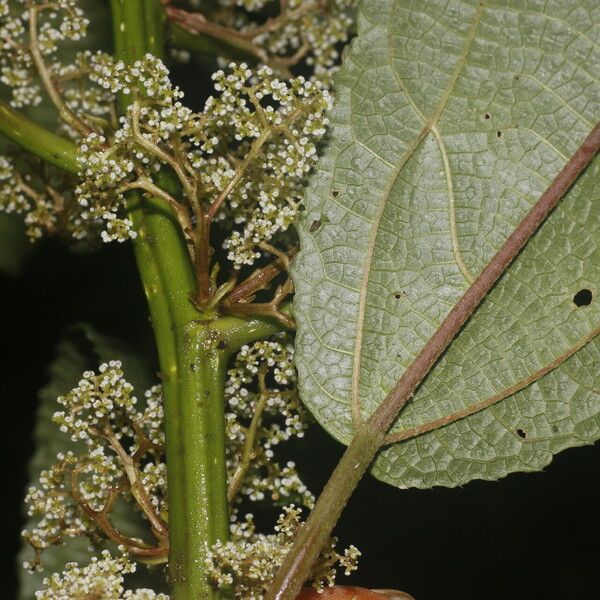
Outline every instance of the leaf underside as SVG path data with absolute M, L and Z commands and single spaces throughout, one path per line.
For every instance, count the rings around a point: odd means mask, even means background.
M 305 214 L 299 227 L 302 250 L 292 270 L 296 287 L 297 357 L 302 398 L 319 422 L 338 440 L 349 444 L 355 423 L 372 413 L 476 277 L 600 119 L 600 4 L 595 0 L 458 1 L 454 0 L 366 0 L 359 10 L 359 33 L 348 52 L 338 76 L 330 142 L 307 189 Z M 482 304 L 401 413 L 390 433 L 408 438 L 385 447 L 371 469 L 377 478 L 400 487 L 458 486 L 472 479 L 497 479 L 511 472 L 539 470 L 564 448 L 593 442 L 600 437 L 600 301 L 600 161 L 596 158 Z

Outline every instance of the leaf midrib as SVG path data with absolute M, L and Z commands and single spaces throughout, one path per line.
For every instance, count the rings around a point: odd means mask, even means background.
M 380 223 L 391 192 L 400 174 L 407 163 L 441 118 L 454 87 L 464 67 L 475 37 L 476 33 L 484 8 L 483 0 L 477 6 L 474 17 L 466 37 L 462 51 L 453 71 L 448 84 L 433 115 L 428 119 L 420 132 L 409 146 L 400 159 L 396 169 L 392 172 L 384 191 L 373 222 L 363 268 L 363 276 L 359 290 L 359 299 L 356 334 L 353 363 L 351 408 L 353 422 L 355 429 L 362 421 L 359 392 L 360 378 L 360 368 L 362 361 L 362 355 L 366 301 L 369 285 L 371 266 Z M 389 64 L 396 77 L 398 76 L 393 64 Z M 413 102 L 409 99 L 410 103 L 416 108 Z M 403 92 L 408 97 L 403 87 Z

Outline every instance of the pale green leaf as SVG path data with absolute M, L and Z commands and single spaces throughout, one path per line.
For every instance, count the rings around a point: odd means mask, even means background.
M 470 284 L 600 119 L 600 4 L 595 0 L 413 0 L 366 0 L 359 9 L 359 30 L 338 76 L 331 139 L 307 190 L 305 215 L 300 226 L 301 250 L 292 272 L 296 286 L 297 356 L 302 398 L 319 421 L 334 437 L 348 444 L 355 424 L 373 412 Z M 456 486 L 475 478 L 496 479 L 510 472 L 540 469 L 565 447 L 590 443 L 600 437 L 600 345 L 596 337 L 600 323 L 600 161 L 595 160 L 480 307 L 400 415 L 392 432 L 406 432 L 432 422 L 433 430 L 387 447 L 374 462 L 374 476 L 400 487 Z M 593 292 L 590 306 L 577 306 L 572 300 L 581 288 Z M 505 399 L 493 398 L 513 386 L 521 387 L 537 376 L 537 380 Z M 448 415 L 455 421 L 443 427 L 434 422 Z
M 122 360 L 125 377 L 135 386 L 138 397 L 154 382 L 146 362 L 120 341 L 100 334 L 88 325 L 82 324 L 71 329 L 68 336 L 59 343 L 55 358 L 49 368 L 48 384 L 39 392 L 40 401 L 36 417 L 35 440 L 35 451 L 29 463 L 29 483 L 35 485 L 41 471 L 49 467 L 59 452 L 84 450 L 70 441 L 69 436 L 61 432 L 52 421 L 52 415 L 59 408 L 56 398 L 72 389 L 81 378 L 83 371 L 97 368 L 101 362 L 116 359 Z M 87 539 L 72 539 L 63 545 L 50 548 L 44 552 L 42 559 L 44 570 L 30 575 L 21 568 L 23 562 L 33 557 L 33 550 L 25 543 L 18 556 L 18 564 L 20 584 L 19 600 L 33 600 L 35 591 L 42 589 L 43 579 L 53 573 L 62 571 L 65 563 L 71 561 L 87 564 L 94 553 Z M 117 505 L 111 519 L 117 528 L 131 535 L 143 537 L 147 528 L 128 506 L 123 503 Z M 24 527 L 32 526 L 36 521 L 28 520 Z M 145 569 L 140 569 L 140 573 L 143 577 Z

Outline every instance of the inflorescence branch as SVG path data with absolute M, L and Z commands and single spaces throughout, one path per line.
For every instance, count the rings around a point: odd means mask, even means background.
M 278 253 L 269 242 L 287 230 L 297 214 L 303 180 L 316 159 L 316 145 L 326 131 L 325 111 L 330 107 L 330 94 L 319 84 L 298 78 L 286 83 L 276 79 L 266 66 L 254 72 L 244 65 L 230 64 L 229 72 L 219 71 L 212 77 L 219 96 L 210 96 L 202 112 L 195 113 L 181 104 L 182 93 L 171 85 L 166 68 L 159 60 L 149 55 L 129 67 L 104 55 L 96 55 L 92 61 L 92 79 L 112 93 L 132 94 L 134 99 L 111 139 L 92 131 L 82 142 L 80 155 L 82 183 L 77 189 L 79 204 L 87 208 L 86 215 L 106 220 L 104 239 L 122 240 L 135 235 L 130 222 L 117 216 L 127 190 L 138 189 L 164 200 L 173 209 L 187 244 L 191 261 L 195 268 L 197 286 L 193 301 L 201 311 L 215 308 L 236 309 L 235 314 L 271 315 L 290 326 L 290 319 L 277 310 L 279 302 L 292 291 L 289 283 L 283 284 L 270 303 L 252 306 L 226 300 L 241 267 L 252 266 L 263 250 Z M 223 243 L 228 259 L 233 262 L 233 271 L 222 285 L 215 280 L 220 264 L 214 264 L 211 231 L 214 223 L 231 225 L 235 225 Z M 159 188 L 148 174 L 165 168 L 170 169 L 181 183 L 182 194 L 179 199 Z
M 56 10 L 57 4 L 53 2 L 45 2 L 41 3 L 34 0 L 28 0 L 29 42 L 29 48 L 32 60 L 46 92 L 58 111 L 60 117 L 83 138 L 90 133 L 91 127 L 76 115 L 69 107 L 55 84 L 55 77 L 51 69 L 46 65 L 43 55 L 43 46 L 38 35 L 38 14 L 45 10 Z M 84 34 L 89 22 L 83 16 L 82 10 L 70 3 L 63 2 L 61 8 L 67 12 L 67 19 L 62 23 L 70 23 L 70 39 L 77 39 Z M 74 78 L 76 74 L 70 73 L 68 78 Z M 63 75 L 62 80 L 66 81 L 67 77 Z M 77 22 L 78 28 L 72 27 Z
M 339 48 L 348 40 L 353 23 L 352 14 L 356 0 L 335 0 L 330 2 L 322 0 L 292 0 L 279 3 L 279 14 L 268 18 L 261 24 L 252 20 L 253 13 L 260 13 L 268 4 L 277 4 L 266 0 L 223 0 L 213 16 L 207 12 L 189 11 L 171 5 L 170 0 L 163 0 L 167 16 L 173 22 L 193 35 L 206 37 L 226 43 L 259 63 L 270 67 L 285 78 L 291 78 L 296 67 L 307 65 L 312 71 L 312 78 L 320 81 L 329 87 L 338 64 Z
M 63 409 L 54 413 L 53 420 L 76 444 L 83 444 L 85 451 L 78 454 L 71 452 L 59 454 L 56 463 L 48 470 L 41 473 L 38 485 L 29 489 L 26 499 L 30 516 L 39 518 L 37 525 L 22 534 L 36 551 L 35 561 L 27 566 L 31 569 L 38 568 L 42 550 L 72 537 L 86 535 L 91 539 L 106 537 L 140 560 L 146 562 L 166 562 L 168 555 L 168 527 L 163 515 L 167 509 L 165 467 L 162 459 L 164 452 L 163 413 L 160 387 L 155 386 L 146 392 L 143 411 L 137 410 L 137 400 L 133 393 L 133 388 L 124 378 L 120 361 L 101 364 L 98 373 L 87 371 L 74 389 L 57 400 Z M 116 501 L 121 497 L 127 499 L 149 524 L 149 529 L 157 543 L 153 545 L 127 535 L 110 521 Z

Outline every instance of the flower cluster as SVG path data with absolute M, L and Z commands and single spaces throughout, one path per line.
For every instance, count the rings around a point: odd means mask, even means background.
M 67 394 L 58 398 L 57 402 L 66 408 L 65 410 L 55 412 L 53 419 L 63 433 L 69 433 L 73 442 L 82 441 L 88 445 L 96 445 L 98 438 L 108 426 L 118 438 L 132 434 L 131 424 L 137 417 L 135 407 L 137 400 L 132 394 L 133 386 L 124 379 L 120 361 L 111 361 L 100 366 L 98 375 L 92 371 L 86 371 L 76 387 Z
M 7 213 L 21 213 L 30 209 L 31 205 L 22 188 L 20 181 L 20 176 L 16 171 L 12 162 L 5 156 L 0 156 L 0 210 Z
M 97 517 L 107 514 L 117 496 L 130 497 L 134 487 L 136 507 L 151 521 L 167 513 L 162 394 L 160 386 L 154 386 L 145 393 L 144 410 L 138 410 L 132 386 L 126 381 L 119 360 L 100 365 L 98 372 L 86 371 L 74 389 L 57 399 L 63 409 L 55 412 L 53 420 L 72 441 L 85 447 L 87 452 L 58 454 L 56 463 L 41 474 L 37 485 L 30 488 L 26 498 L 29 516 L 37 519 L 34 525 L 22 534 L 35 550 L 35 560 L 26 566 L 31 569 L 38 567 L 41 552 L 50 545 L 62 543 L 68 537 L 85 535 L 94 540 L 106 533 L 106 522 L 99 523 Z M 275 459 L 273 447 L 291 438 L 303 436 L 306 416 L 297 396 L 295 371 L 292 365 L 292 347 L 289 339 L 280 336 L 277 340 L 257 342 L 241 349 L 228 373 L 225 392 L 229 410 L 226 416 L 228 441 L 227 450 L 231 500 L 247 497 L 258 502 L 266 497 L 280 505 L 295 501 L 311 507 L 315 499 L 299 478 L 295 465 L 291 461 L 281 467 Z
M 36 71 L 31 52 L 32 43 L 43 58 L 56 53 L 58 43 L 65 40 L 80 40 L 86 33 L 88 22 L 78 4 L 78 0 L 55 0 L 51 3 L 38 0 L 18 0 L 12 4 L 9 0 L 0 0 L 0 81 L 12 89 L 12 106 L 17 107 L 40 104 L 41 100 L 40 87 L 36 79 Z M 61 66 L 58 63 L 49 68 L 49 75 L 60 77 Z
M 339 62 L 339 48 L 348 41 L 353 23 L 353 16 L 356 0 L 334 0 L 326 3 L 321 0 L 290 0 L 284 3 L 280 3 L 283 7 L 282 12 L 271 20 L 270 27 L 257 26 L 252 18 L 252 14 L 263 10 L 269 5 L 277 4 L 272 0 L 221 0 L 221 4 L 228 7 L 238 7 L 244 10 L 236 13 L 232 25 L 249 37 L 256 46 L 264 51 L 269 60 L 270 65 L 283 71 L 301 64 L 307 66 L 311 71 L 311 80 L 320 81 L 328 87 L 332 87 L 332 77 L 336 70 Z
M 80 175 L 85 179 L 75 189 L 76 200 L 81 210 L 82 218 L 87 222 L 101 221 L 102 225 L 101 237 L 104 242 L 117 241 L 122 242 L 126 240 L 135 238 L 137 234 L 133 229 L 133 224 L 131 220 L 119 216 L 124 200 L 123 192 L 114 187 L 128 177 L 133 170 L 134 165 L 132 161 L 113 154 L 104 136 L 93 131 L 84 139 L 79 148 L 78 160 L 81 167 Z
M 60 82 L 62 98 L 66 106 L 72 113 L 77 115 L 93 128 L 103 129 L 115 127 L 117 122 L 115 107 L 115 96 L 112 92 L 97 84 L 91 75 L 93 71 L 93 62 L 96 55 L 89 50 L 85 50 L 76 53 L 72 62 L 64 65 L 56 62 L 51 65 L 53 77 Z M 62 130 L 78 141 L 82 138 L 69 127 L 63 123 Z
M 267 498 L 278 506 L 294 501 L 311 508 L 315 498 L 299 477 L 295 464 L 291 460 L 282 466 L 275 459 L 273 447 L 294 437 L 302 438 L 306 429 L 307 415 L 299 400 L 296 387 L 296 374 L 292 363 L 293 349 L 289 339 L 281 337 L 272 341 L 259 341 L 250 346 L 244 346 L 237 355 L 233 368 L 229 370 L 225 391 L 229 409 L 226 415 L 226 430 L 228 438 L 227 453 L 228 468 L 233 486 L 229 489 L 253 501 L 260 501 Z M 267 387 L 269 380 L 273 382 L 273 387 Z
M 248 516 L 243 524 L 232 528 L 232 540 L 228 542 L 217 542 L 212 548 L 207 563 L 208 575 L 217 587 L 234 586 L 235 598 L 241 600 L 261 600 L 290 547 L 301 525 L 301 511 L 293 505 L 284 508 L 276 524 L 274 534 L 266 535 L 256 533 L 252 517 Z M 313 568 L 311 578 L 314 588 L 319 589 L 335 584 L 336 565 L 341 566 L 347 575 L 357 568 L 357 562 L 360 552 L 352 545 L 341 554 L 335 550 L 337 539 L 331 538 L 328 545 L 320 555 Z
M 35 525 L 24 531 L 23 536 L 34 549 L 36 558 L 24 566 L 31 570 L 39 567 L 41 554 L 49 546 L 62 543 L 65 539 L 84 535 L 95 541 L 107 536 L 126 544 L 127 538 L 119 534 L 106 518 L 119 495 L 132 502 L 135 509 L 152 522 L 155 531 L 162 515 L 166 510 L 166 467 L 164 463 L 164 434 L 162 428 L 163 415 L 161 389 L 157 385 L 146 392 L 144 410 L 138 411 L 132 386 L 124 379 L 119 360 L 100 365 L 98 374 L 88 370 L 74 389 L 57 400 L 65 409 L 55 413 L 53 419 L 63 432 L 69 434 L 72 441 L 84 446 L 88 451 L 77 454 L 69 452 L 58 455 L 56 463 L 41 473 L 37 484 L 29 489 L 25 500 L 29 517 L 36 518 Z M 147 544 L 131 537 L 129 550 L 134 554 L 136 548 L 148 548 Z M 156 553 L 162 557 L 164 550 L 159 548 Z
M 37 240 L 45 233 L 62 235 L 74 240 L 95 239 L 99 223 L 83 218 L 69 191 L 60 191 L 56 188 L 63 188 L 66 182 L 64 174 L 50 165 L 41 164 L 37 161 L 20 163 L 17 170 L 13 156 L 0 156 L 0 212 L 21 214 L 25 214 L 26 234 L 31 241 Z
M 143 412 L 137 413 L 135 422 L 138 429 L 143 429 L 145 435 L 149 442 L 156 447 L 164 447 L 165 439 L 163 426 L 164 410 L 163 406 L 162 389 L 161 385 L 156 385 L 145 391 L 144 396 L 145 405 Z M 135 443 L 131 450 L 137 450 L 138 446 Z
M 246 65 L 231 64 L 227 70 L 213 74 L 217 95 L 209 97 L 202 112 L 195 113 L 181 103 L 182 92 L 170 82 L 167 69 L 160 60 L 150 54 L 130 67 L 102 53 L 91 60 L 91 78 L 102 88 L 113 94 L 118 92 L 131 95 L 132 101 L 113 138 L 109 140 L 94 131 L 82 141 L 79 157 L 83 182 L 76 191 L 86 216 L 105 219 L 104 240 L 122 240 L 134 235 L 130 222 L 117 216 L 126 190 L 137 189 L 159 196 L 174 207 L 184 230 L 189 236 L 195 216 L 201 210 L 215 206 L 215 219 L 234 227 L 223 244 L 236 268 L 252 264 L 260 255 L 259 244 L 286 230 L 296 217 L 304 179 L 316 160 L 316 145 L 324 135 L 327 122 L 325 114 L 330 105 L 330 96 L 319 84 L 296 78 L 286 83 L 275 78 L 272 70 L 264 67 L 253 73 Z M 171 168 L 182 182 L 184 197 L 180 202 L 154 186 L 150 176 L 162 167 Z
M 36 525 L 30 529 L 23 531 L 23 537 L 31 546 L 34 550 L 35 554 L 33 561 L 24 563 L 24 568 L 30 571 L 41 568 L 40 563 L 41 553 L 51 545 L 59 544 L 68 537 L 88 536 L 93 539 L 97 529 L 85 518 L 71 499 L 67 478 L 70 469 L 76 465 L 78 459 L 71 453 L 58 455 L 56 463 L 40 474 L 38 485 L 29 489 L 25 499 L 28 516 L 38 518 Z
M 78 4 L 78 0 L 60 0 L 49 2 L 38 0 L 0 0 L 0 81 L 12 89 L 12 106 L 19 108 L 29 105 L 37 105 L 41 100 L 41 84 L 45 87 L 62 118 L 59 131 L 77 140 L 87 131 L 107 126 L 114 121 L 114 95 L 88 81 L 91 53 L 86 51 L 76 53 L 73 62 L 66 64 L 51 59 L 61 41 L 79 41 L 85 34 L 88 22 Z M 25 214 L 26 233 L 33 242 L 44 233 L 59 234 L 75 240 L 89 239 L 95 240 L 102 219 L 84 212 L 73 200 L 73 180 L 57 169 L 37 161 L 35 165 L 21 160 L 17 170 L 8 157 L 0 157 L 0 211 Z
M 161 61 L 149 55 L 129 67 L 107 55 L 80 52 L 72 65 L 46 64 L 42 58 L 55 52 L 58 40 L 79 39 L 84 33 L 87 22 L 74 0 L 61 0 L 50 12 L 46 3 L 32 3 L 27 12 L 14 16 L 5 1 L 1 6 L 2 24 L 0 37 L 4 42 L 3 60 L 22 65 L 14 70 L 4 65 L 5 78 L 13 72 L 14 105 L 37 101 L 39 96 L 32 73 L 43 68 L 46 82 L 53 81 L 62 95 L 66 117 L 63 126 L 71 136 L 80 139 L 81 184 L 75 189 L 78 205 L 68 212 L 75 239 L 84 238 L 101 227 L 103 241 L 124 241 L 136 236 L 132 222 L 121 215 L 126 191 L 136 188 L 160 197 L 175 208 L 183 230 L 188 237 L 201 207 L 216 205 L 214 219 L 228 225 L 229 232 L 222 244 L 236 269 L 253 264 L 261 255 L 261 245 L 287 230 L 296 217 L 304 179 L 316 160 L 316 146 L 325 132 L 330 97 L 321 84 L 298 77 L 287 82 L 277 79 L 271 69 L 265 66 L 254 72 L 245 65 L 230 64 L 227 71 L 218 71 L 213 77 L 217 94 L 208 99 L 202 112 L 195 113 L 181 103 L 182 92 L 170 83 L 168 71 Z M 6 204 L 27 213 L 31 237 L 39 237 L 44 230 L 53 230 L 61 219 L 54 199 L 42 194 L 26 203 L 22 194 L 11 193 Z M 183 184 L 184 198 L 177 200 L 154 186 L 152 175 L 162 167 L 171 167 Z M 114 113 L 114 96 L 119 93 L 132 95 L 132 104 L 118 123 Z M 27 35 L 39 50 L 38 60 L 34 60 Z M 88 76 L 92 85 L 82 85 L 83 78 Z M 305 15 L 322 14 L 313 10 Z
M 326 113 L 332 100 L 323 86 L 299 77 L 286 82 L 278 80 L 270 68 L 262 67 L 254 73 L 243 64 L 238 66 L 231 64 L 228 72 L 218 71 L 212 76 L 220 96 L 209 98 L 205 107 L 207 134 L 220 142 L 218 148 L 210 155 L 191 156 L 194 167 L 200 170 L 203 181 L 209 190 L 212 185 L 221 190 L 241 173 L 242 177 L 230 194 L 226 210 L 221 213 L 222 218 L 229 216 L 239 227 L 225 239 L 224 246 L 236 268 L 252 264 L 260 255 L 258 250 L 260 242 L 268 242 L 277 234 L 285 231 L 294 222 L 302 196 L 305 178 L 317 159 L 317 144 L 325 134 L 327 123 Z M 235 150 L 232 157 L 230 148 Z
M 90 78 L 99 88 L 112 95 L 119 93 L 133 96 L 134 100 L 126 115 L 120 118 L 120 127 L 111 139 L 93 131 L 80 143 L 78 159 L 82 181 L 75 191 L 85 219 L 99 219 L 104 222 L 103 241 L 123 241 L 136 236 L 130 220 L 119 216 L 124 202 L 125 191 L 151 184 L 150 175 L 159 169 L 166 152 L 171 152 L 171 143 L 183 129 L 194 123 L 192 111 L 182 105 L 180 99 L 183 94 L 171 85 L 166 68 L 161 61 L 151 55 L 147 55 L 130 67 L 106 54 L 98 53 L 90 59 Z
M 88 565 L 81 567 L 75 562 L 67 563 L 62 573 L 56 573 L 43 581 L 46 589 L 36 592 L 36 600 L 88 600 L 92 598 L 120 600 L 167 600 L 169 596 L 146 589 L 124 590 L 124 577 L 136 571 L 136 565 L 128 560 L 127 556 L 114 557 L 106 550 L 102 552 L 101 558 L 93 557 Z

